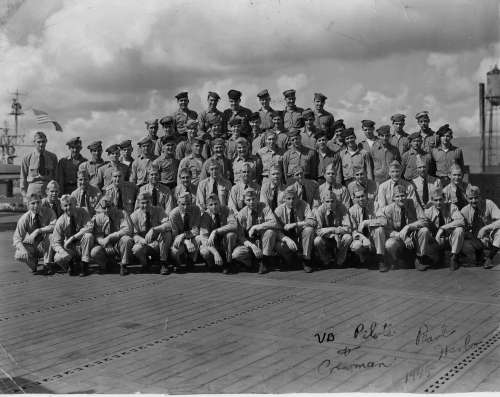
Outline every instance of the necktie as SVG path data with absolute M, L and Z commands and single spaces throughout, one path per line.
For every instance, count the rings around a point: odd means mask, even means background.
M 184 232 L 186 232 L 190 230 L 190 217 L 188 213 L 185 213 L 184 215 L 183 228 Z
M 335 220 L 334 215 L 332 211 L 329 211 L 328 215 L 327 216 L 327 227 L 333 227 L 335 223 Z
M 277 208 L 278 204 L 278 188 L 276 187 L 274 188 L 273 189 L 273 194 L 271 204 L 271 208 L 273 211 Z
M 480 209 L 478 208 L 477 207 L 474 211 L 474 213 L 472 221 L 472 230 L 474 234 L 478 234 L 477 233 L 482 226 L 482 220 L 480 214 Z
M 366 208 L 362 208 L 362 219 L 363 221 L 368 219 Z
M 256 210 L 252 210 L 251 213 L 251 218 L 250 216 L 251 223 L 250 227 L 251 226 L 255 225 L 257 222 L 257 212 Z
M 154 187 L 153 186 L 152 193 L 152 204 L 155 206 L 159 205 L 158 204 L 158 190 Z
M 117 204 L 117 208 L 122 209 L 123 209 L 123 204 L 122 195 L 119 187 L 117 190 L 117 198 L 116 200 Z
M 400 229 L 407 225 L 406 211 L 405 207 L 402 207 L 401 210 L 400 214 L 401 216 L 400 225 Z
M 246 190 L 248 188 L 248 184 L 245 184 L 244 186 L 244 190 Z
M 296 223 L 296 217 L 295 212 L 293 206 L 290 210 L 290 222 L 288 223 Z
M 440 227 L 444 225 L 445 224 L 445 220 L 441 210 L 439 210 L 438 219 L 438 227 Z
M 76 226 L 76 221 L 74 216 L 72 214 L 70 217 L 70 236 L 74 236 L 72 235 L 76 234 L 77 229 Z
M 306 190 L 305 185 L 302 185 L 301 190 L 301 199 L 306 202 L 307 202 L 307 194 Z
M 80 199 L 79 207 L 86 207 L 87 201 L 86 203 L 87 194 L 85 190 L 83 190 Z
M 146 211 L 145 217 L 146 216 L 145 224 L 146 234 L 151 228 L 151 215 L 149 211 Z
M 45 164 L 45 160 L 43 152 L 42 151 L 39 155 L 39 161 L 38 172 L 41 176 L 45 176 L 46 172 Z
M 333 185 L 330 184 L 328 188 L 328 189 L 331 193 L 333 190 Z
M 214 219 L 215 228 L 220 228 L 221 224 L 220 216 L 219 214 L 215 214 Z
M 456 204 L 460 210 L 462 208 L 467 204 L 467 202 L 463 193 L 462 189 L 458 186 L 456 188 L 456 200 L 457 200 Z
M 41 227 L 41 221 L 40 216 L 39 214 L 35 214 L 34 218 L 34 222 L 33 226 L 34 230 L 36 229 L 40 229 Z
M 111 216 L 108 215 L 108 231 L 107 235 L 108 235 L 114 232 L 114 224 L 112 219 Z
M 212 194 L 218 194 L 217 183 L 218 182 L 214 179 L 212 186 Z
M 428 184 L 426 178 L 423 178 L 423 189 L 422 200 L 422 204 L 425 205 L 428 203 L 429 199 L 429 191 Z

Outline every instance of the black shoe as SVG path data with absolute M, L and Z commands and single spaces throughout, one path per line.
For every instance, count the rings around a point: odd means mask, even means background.
M 304 271 L 307 273 L 312 273 L 313 271 L 312 266 L 311 268 L 310 261 L 308 260 L 306 261 L 304 261 L 303 266 Z
M 170 274 L 169 267 L 168 269 L 167 263 L 166 265 L 165 263 L 161 265 L 160 274 L 162 275 L 166 275 Z
M 456 271 L 459 267 L 459 265 L 457 257 L 455 254 L 452 254 L 450 258 L 450 270 L 452 271 Z
M 222 274 L 227 275 L 231 273 L 229 268 L 228 266 L 224 266 L 222 270 Z
M 389 265 L 382 261 L 380 263 L 379 261 L 378 267 L 380 272 L 388 272 L 390 269 Z
M 128 274 L 127 266 L 123 264 L 121 264 L 120 267 L 120 276 L 124 276 Z
M 424 262 L 423 258 L 417 256 L 414 261 L 415 267 L 416 270 L 423 271 L 427 270 L 427 266 Z
M 268 270 L 266 266 L 263 261 L 260 261 L 258 270 L 258 274 L 264 274 L 268 272 Z
M 491 258 L 487 257 L 484 261 L 483 266 L 484 269 L 490 269 L 494 266 L 493 265 Z
M 44 265 L 45 273 L 47 275 L 54 275 L 55 273 L 54 268 L 54 264 L 52 263 L 48 263 Z
M 88 263 L 84 262 L 82 262 L 80 266 L 80 271 L 79 275 L 80 277 L 84 277 L 88 275 L 89 272 L 88 267 Z

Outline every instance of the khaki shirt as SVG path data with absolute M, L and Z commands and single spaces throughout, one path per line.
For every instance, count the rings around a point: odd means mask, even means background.
M 38 182 L 42 182 L 46 183 L 56 179 L 56 170 L 58 163 L 57 156 L 53 153 L 45 150 L 42 155 L 44 157 L 45 171 L 44 176 L 39 173 L 40 152 L 35 151 L 25 156 L 22 161 L 20 175 L 20 191 L 26 191 L 30 183 Z
M 26 237 L 30 234 L 36 229 L 35 219 L 35 215 L 32 211 L 28 211 L 21 216 L 17 222 L 16 228 L 13 235 L 13 246 L 16 248 L 20 248 Z M 54 226 L 56 219 L 55 213 L 51 209 L 47 207 L 41 207 L 39 215 L 40 227 L 45 227 L 49 225 Z

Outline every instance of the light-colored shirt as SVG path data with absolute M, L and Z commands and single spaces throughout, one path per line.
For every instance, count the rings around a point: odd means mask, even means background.
M 20 187 L 21 191 L 26 191 L 30 183 L 39 182 L 43 182 L 47 183 L 51 180 L 56 179 L 56 170 L 58 162 L 57 157 L 54 153 L 45 150 L 42 154 L 37 151 L 30 153 L 24 157 L 21 164 L 20 179 Z M 45 171 L 42 176 L 39 171 L 40 156 L 43 156 L 44 160 L 44 165 Z
M 13 235 L 13 245 L 17 248 L 21 247 L 26 237 L 30 234 L 37 228 L 36 221 L 36 216 L 34 212 L 28 211 L 20 217 L 17 223 L 16 228 Z M 40 222 L 39 227 L 45 227 L 52 224 L 52 230 L 55 223 L 56 219 L 55 213 L 49 208 L 45 207 L 41 207 L 39 211 L 39 220 Z

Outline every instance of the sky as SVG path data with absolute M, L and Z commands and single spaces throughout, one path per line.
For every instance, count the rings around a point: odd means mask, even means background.
M 93 140 L 102 139 L 104 146 L 129 138 L 136 140 L 145 134 L 145 120 L 162 117 L 176 111 L 175 93 L 186 90 L 190 95 L 190 107 L 198 112 L 205 108 L 207 91 L 216 91 L 221 95 L 220 110 L 228 107 L 227 90 L 237 89 L 243 92 L 242 104 L 256 111 L 259 106 L 256 93 L 266 87 L 271 94 L 273 108 L 284 108 L 282 91 L 292 88 L 297 90 L 297 105 L 312 108 L 314 92 L 321 92 L 328 97 L 325 108 L 359 131 L 361 119 L 373 119 L 378 125 L 387 124 L 394 113 L 407 114 L 407 132 L 416 131 L 415 113 L 429 110 L 433 129 L 448 122 L 457 136 L 478 136 L 478 83 L 485 81 L 487 71 L 500 61 L 500 2 L 491 0 L 196 0 L 4 0 L 0 5 L 0 112 L 9 118 L 11 93 L 17 89 L 26 94 L 20 98 L 25 112 L 20 126 L 27 133 L 26 142 L 31 142 L 33 131 L 44 130 L 49 138 L 48 149 L 60 155 L 66 152 L 65 141 L 79 135 L 86 145 Z M 62 125 L 64 133 L 57 132 L 49 125 L 37 126 L 31 108 L 45 110 Z

